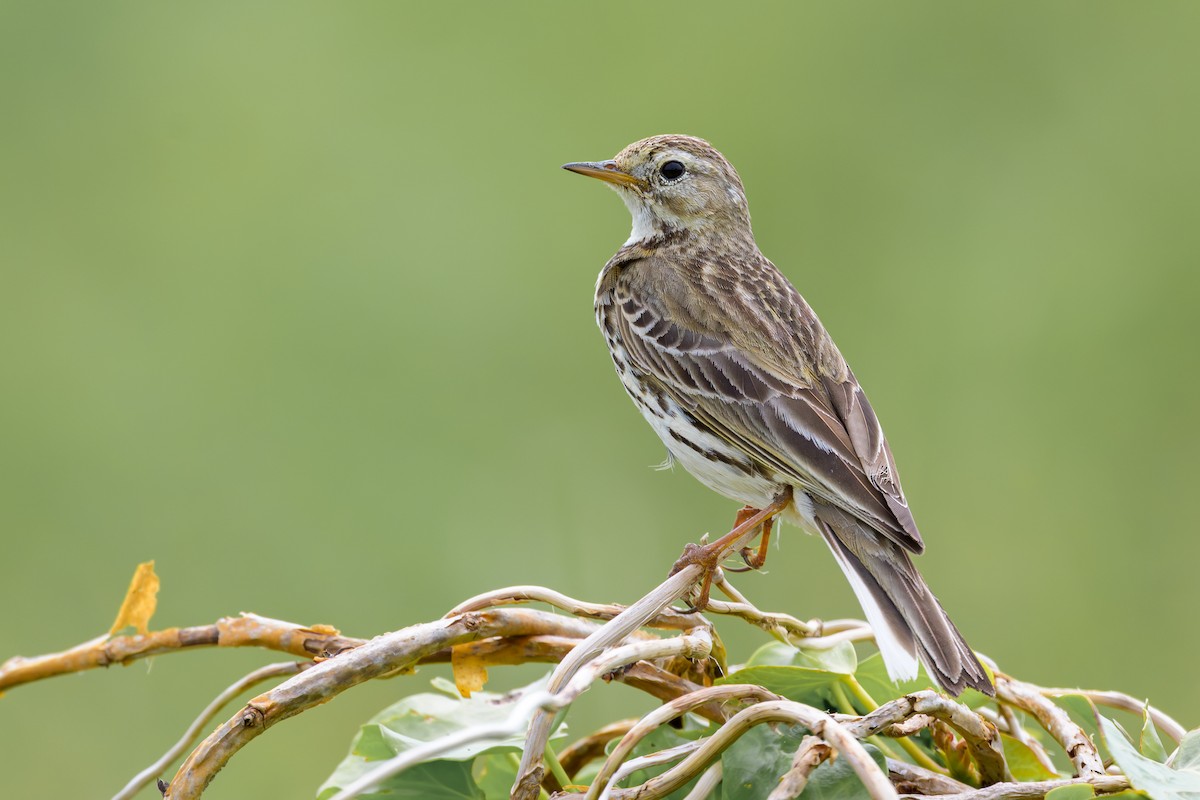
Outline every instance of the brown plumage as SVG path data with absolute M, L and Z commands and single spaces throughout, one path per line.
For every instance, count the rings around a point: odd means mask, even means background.
M 754 508 L 764 508 L 790 485 L 794 499 L 782 517 L 825 539 L 862 602 L 893 679 L 914 676 L 918 657 L 941 686 L 956 695 L 968 686 L 992 693 L 986 674 L 909 559 L 925 548 L 901 488 L 892 454 L 876 417 L 854 375 L 811 308 L 754 243 L 744 188 L 736 172 L 720 153 L 698 138 L 670 135 L 635 142 L 609 161 L 568 164 L 564 168 L 604 180 L 618 190 L 634 217 L 630 239 L 601 270 L 596 291 L 596 313 L 618 373 L 632 399 L 677 461 L 708 487 Z

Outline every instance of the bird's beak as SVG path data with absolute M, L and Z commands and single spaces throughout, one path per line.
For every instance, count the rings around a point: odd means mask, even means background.
M 632 187 L 642 190 L 647 189 L 647 184 L 642 180 L 620 169 L 613 160 L 598 162 L 575 162 L 564 164 L 562 168 L 582 175 L 596 178 L 617 186 Z

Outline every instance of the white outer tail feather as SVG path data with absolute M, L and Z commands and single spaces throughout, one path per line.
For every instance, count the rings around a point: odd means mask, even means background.
M 830 549 L 852 588 L 861 606 L 874 633 L 876 643 L 880 651 L 890 679 L 897 683 L 915 679 L 918 674 L 918 663 L 915 644 L 907 645 L 898 638 L 878 604 L 875 598 L 839 547 L 831 546 Z

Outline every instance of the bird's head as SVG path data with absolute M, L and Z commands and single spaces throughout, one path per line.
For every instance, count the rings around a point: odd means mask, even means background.
M 605 181 L 619 193 L 633 216 L 633 227 L 629 243 L 661 234 L 682 231 L 719 233 L 728 236 L 750 236 L 750 221 L 744 188 L 735 170 L 721 154 L 704 140 L 684 135 L 661 135 L 634 142 L 608 161 L 563 164 L 564 169 Z

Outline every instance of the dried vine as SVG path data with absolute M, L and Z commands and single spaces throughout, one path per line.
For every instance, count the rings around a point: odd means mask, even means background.
M 558 664 L 546 686 L 512 699 L 504 719 L 476 725 L 402 751 L 334 794 L 336 800 L 358 797 L 410 767 L 467 745 L 524 736 L 525 746 L 511 798 L 525 800 L 560 792 L 589 764 L 596 769 L 584 790 L 587 798 L 662 798 L 695 780 L 688 800 L 707 798 L 723 778 L 721 753 L 759 725 L 793 726 L 804 733 L 768 800 L 798 797 L 819 768 L 835 759 L 849 765 L 869 798 L 928 797 L 981 800 L 1040 797 L 1061 786 L 1086 783 L 1100 796 L 1131 788 L 1129 777 L 1105 766 L 1095 741 L 1054 698 L 1073 693 L 1096 705 L 1145 713 L 1149 724 L 1177 743 L 1185 737 L 1184 727 L 1160 711 L 1122 694 L 1039 687 L 996 672 L 997 697 L 977 709 L 929 690 L 914 691 L 878 705 L 851 676 L 841 709 L 819 708 L 751 683 L 713 684 L 713 678 L 730 672 L 706 616 L 671 608 L 696 582 L 688 567 L 629 607 L 585 602 L 541 586 L 510 587 L 470 598 L 442 618 L 366 640 L 345 637 L 329 626 L 303 626 L 250 614 L 196 627 L 144 630 L 152 609 L 133 623 L 142 632 L 124 636 L 103 636 L 56 654 L 12 659 L 0 666 L 0 691 L 63 674 L 199 647 L 258 647 L 299 657 L 303 660 L 261 668 L 229 688 L 203 712 L 183 739 L 114 796 L 129 799 L 183 752 L 189 753 L 169 781 L 158 781 L 165 799 L 198 798 L 225 764 L 265 730 L 368 680 L 408 672 L 420 664 L 452 662 L 460 688 L 468 693 L 482 685 L 489 667 L 535 661 Z M 545 756 L 555 714 L 600 680 L 618 680 L 664 701 L 642 719 L 618 721 L 581 738 L 548 763 Z M 855 619 L 827 623 L 759 610 L 720 575 L 714 585 L 730 600 L 713 600 L 710 612 L 752 624 L 795 646 L 818 650 L 871 638 L 869 626 Z M 1015 781 L 1002 736 L 1019 743 L 1047 776 L 1056 775 L 1052 758 L 1038 738 L 1052 740 L 1070 762 L 1073 776 Z M 655 752 L 635 754 L 651 734 L 685 718 L 707 720 L 710 726 L 695 740 Z M 283 676 L 287 679 L 250 700 L 196 743 L 221 706 L 251 684 Z M 648 765 L 671 766 L 631 787 L 619 784 Z M 884 767 L 867 751 L 866 742 L 887 756 Z M 515 607 L 535 601 L 552 610 Z

